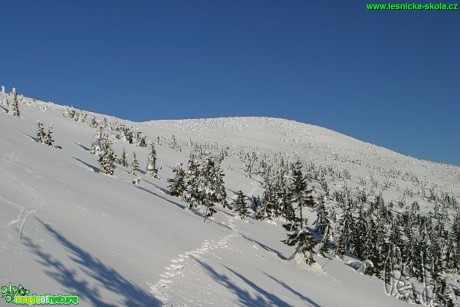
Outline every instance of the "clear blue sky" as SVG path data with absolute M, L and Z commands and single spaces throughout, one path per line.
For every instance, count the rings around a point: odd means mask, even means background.
M 228 116 L 268 116 L 285 118 L 318 125 L 419 158 L 460 165 L 460 11 L 367 11 L 363 1 L 252 0 L 116 1 L 11 1 L 2 1 L 0 16 L 0 82 L 9 88 L 14 85 L 25 95 L 133 120 L 194 118 Z

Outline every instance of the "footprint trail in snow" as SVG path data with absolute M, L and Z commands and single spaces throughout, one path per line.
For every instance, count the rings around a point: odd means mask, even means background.
M 178 255 L 176 258 L 171 260 L 171 264 L 165 268 L 165 272 L 160 275 L 160 279 L 154 284 L 147 283 L 150 287 L 150 292 L 164 304 L 169 304 L 169 288 L 176 278 L 184 276 L 183 272 L 189 258 L 201 259 L 212 251 L 215 250 L 228 248 L 228 245 L 230 241 L 239 235 L 233 222 L 233 218 L 229 218 L 229 225 L 232 230 L 232 233 L 225 236 L 220 241 L 209 240 L 205 240 L 200 247 L 191 251 L 188 251 L 183 254 Z

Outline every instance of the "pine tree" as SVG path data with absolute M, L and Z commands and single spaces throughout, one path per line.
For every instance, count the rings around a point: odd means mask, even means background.
M 17 92 L 14 92 L 13 96 L 12 109 L 12 115 L 19 118 L 20 117 L 20 113 L 18 100 L 18 96 Z
M 93 141 L 91 146 L 90 153 L 93 154 L 100 155 L 105 149 L 104 147 L 106 142 L 103 140 L 109 137 L 101 131 L 103 131 L 102 128 L 99 128 L 97 133 L 96 134 L 93 138 Z
M 321 256 L 326 257 L 328 257 L 329 250 L 328 250 L 330 231 L 330 225 L 327 225 L 323 233 L 323 237 L 320 243 L 320 248 L 319 246 L 318 252 Z
M 123 151 L 121 156 L 119 160 L 119 164 L 123 166 L 124 167 L 128 167 L 128 163 L 126 153 L 125 148 L 123 148 Z
M 330 224 L 329 216 L 325 204 L 325 199 L 321 198 L 317 207 L 316 208 L 316 212 L 317 218 L 315 222 L 314 223 L 315 227 L 315 231 L 319 233 L 320 234 L 324 234 L 325 230 Z
M 133 160 L 131 165 L 132 167 L 132 172 L 131 170 L 132 175 L 137 176 L 139 172 L 139 163 L 137 159 L 136 154 L 137 153 L 133 152 Z
M 316 242 L 313 236 L 307 228 L 307 219 L 303 217 L 303 207 L 306 206 L 313 207 L 315 204 L 314 200 L 311 194 L 311 190 L 308 190 L 305 178 L 302 172 L 302 165 L 300 161 L 297 161 L 292 168 L 292 176 L 291 193 L 293 202 L 297 204 L 297 208 L 299 212 L 299 216 L 294 216 L 286 223 L 282 225 L 287 231 L 288 238 L 282 241 L 289 246 L 296 246 L 296 249 L 291 258 L 297 261 L 298 257 L 308 265 L 310 265 L 315 262 L 312 255 Z
M 42 123 L 39 121 L 37 121 L 37 130 L 38 128 L 37 135 L 37 142 L 44 144 L 46 139 L 46 135 L 44 129 L 43 123 Z
M 205 216 L 205 220 L 213 216 L 216 211 L 214 207 L 218 200 L 216 196 L 216 177 L 215 162 L 212 158 L 208 158 L 205 163 L 201 171 L 200 175 L 201 175 L 199 188 L 198 190 L 201 195 L 200 200 L 201 198 L 201 204 L 206 208 Z
M 312 194 L 312 190 L 308 189 L 305 177 L 302 172 L 302 164 L 299 160 L 293 165 L 292 174 L 291 193 L 293 203 L 296 203 L 299 210 L 300 218 L 301 228 L 303 228 L 303 207 L 308 206 L 306 207 L 313 208 L 315 204 Z
M 187 188 L 184 194 L 184 198 L 189 204 L 190 209 L 194 207 L 200 206 L 202 201 L 201 196 L 199 189 L 200 181 L 200 164 L 196 159 L 194 155 L 191 155 L 188 162 L 188 169 L 186 173 L 186 182 Z
M 116 168 L 116 163 L 115 165 L 116 157 L 114 151 L 112 147 L 112 143 L 108 137 L 103 137 L 102 141 L 104 144 L 104 151 L 100 153 L 98 161 L 100 165 L 100 172 L 104 174 L 110 175 L 114 175 L 114 172 Z
M 155 178 L 158 178 L 158 170 L 156 164 L 156 159 L 157 159 L 156 155 L 156 151 L 153 143 L 149 144 L 151 145 L 150 152 L 148 156 L 147 169 L 147 173 L 151 176 Z
M 233 208 L 236 213 L 243 219 L 248 215 L 249 211 L 249 207 L 246 200 L 247 198 L 241 190 L 236 193 L 237 197 L 235 200 L 233 204 Z
M 215 188 L 214 186 L 215 194 L 215 201 L 220 204 L 225 208 L 228 206 L 227 199 L 227 194 L 225 188 L 223 179 L 225 175 L 221 169 L 220 164 L 221 163 L 215 162 L 214 175 L 213 181 Z
M 169 186 L 170 192 L 172 196 L 181 197 L 182 197 L 183 199 L 186 188 L 185 177 L 185 172 L 182 168 L 182 164 L 177 164 L 174 169 L 173 172 L 175 173 L 175 177 L 173 179 L 169 179 L 167 180 L 170 184 Z
M 95 128 L 99 125 L 98 124 L 94 115 L 91 120 L 90 127 Z
M 53 138 L 52 137 L 52 127 L 53 125 L 52 124 L 48 126 L 48 128 L 45 140 L 45 144 L 49 146 L 53 146 L 54 142 Z

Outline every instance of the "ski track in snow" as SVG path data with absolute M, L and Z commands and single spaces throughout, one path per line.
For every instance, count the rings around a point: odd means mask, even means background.
M 45 205 L 44 197 L 37 191 L 25 183 L 13 174 L 7 170 L 8 167 L 14 165 L 18 166 L 24 169 L 27 173 L 32 174 L 33 172 L 20 164 L 20 158 L 21 151 L 15 150 L 11 143 L 3 139 L 2 141 L 4 145 L 13 149 L 0 158 L 0 168 L 2 172 L 8 178 L 11 183 L 12 181 L 21 193 L 25 194 L 33 208 L 34 209 L 26 209 L 25 205 L 22 205 L 5 198 L 0 195 L 0 200 L 12 206 L 17 208 L 21 211 L 17 218 L 9 222 L 7 228 L 20 223 L 19 232 L 19 239 L 22 239 L 23 234 L 28 218 L 31 214 L 36 214 L 38 210 Z
M 160 279 L 155 284 L 147 283 L 150 287 L 150 292 L 165 305 L 171 304 L 169 300 L 169 294 L 168 294 L 170 286 L 175 280 L 177 278 L 184 276 L 183 272 L 189 258 L 202 259 L 213 250 L 224 249 L 228 248 L 229 242 L 239 235 L 239 234 L 233 222 L 233 218 L 229 217 L 229 226 L 233 232 L 225 236 L 220 241 L 209 240 L 205 240 L 199 248 L 180 254 L 175 258 L 170 260 L 171 264 L 165 268 L 165 272 L 160 275 Z

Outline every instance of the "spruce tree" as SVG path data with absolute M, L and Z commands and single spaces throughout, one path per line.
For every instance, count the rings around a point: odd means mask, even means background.
M 241 190 L 236 193 L 237 197 L 235 200 L 233 204 L 233 208 L 236 213 L 243 219 L 248 215 L 249 211 L 249 207 L 246 200 L 247 198 Z
M 14 92 L 13 96 L 12 109 L 12 115 L 19 118 L 20 117 L 20 113 L 18 100 L 18 96 L 17 92 Z
M 114 172 L 116 168 L 116 157 L 114 151 L 112 147 L 112 143 L 108 137 L 104 137 L 101 142 L 104 142 L 104 149 L 105 150 L 100 153 L 98 161 L 100 165 L 100 172 L 104 174 L 110 175 L 114 175 Z
M 328 250 L 330 231 L 330 225 L 327 225 L 325 229 L 324 230 L 322 239 L 320 243 L 320 248 L 319 246 L 318 252 L 321 256 L 326 257 L 328 257 L 329 250 Z
M 132 167 L 132 172 L 131 170 L 132 175 L 137 176 L 139 172 L 139 163 L 137 159 L 136 154 L 137 153 L 133 152 L 133 160 L 131 165 Z
M 225 175 L 221 169 L 220 164 L 221 163 L 215 162 L 214 173 L 212 182 L 214 183 L 215 199 L 216 202 L 220 204 L 225 208 L 228 206 L 227 200 L 227 196 L 225 188 L 223 179 Z
M 94 115 L 91 120 L 90 127 L 95 128 L 99 125 L 98 124 Z
M 147 169 L 147 173 L 151 176 L 155 178 L 158 178 L 158 169 L 156 165 L 156 159 L 157 159 L 156 155 L 156 151 L 153 143 L 150 143 L 151 146 L 149 155 L 148 156 Z
M 126 153 L 125 148 L 123 148 L 123 151 L 121 156 L 119 160 L 119 164 L 123 166 L 124 167 L 128 167 L 128 163 Z
M 287 231 L 288 238 L 281 241 L 289 246 L 296 246 L 296 250 L 290 259 L 298 260 L 299 256 L 308 266 L 315 262 L 312 255 L 316 243 L 315 239 L 308 229 L 307 226 L 307 219 L 303 217 L 303 207 L 306 206 L 313 207 L 315 204 L 314 200 L 311 194 L 311 190 L 308 190 L 305 178 L 302 172 L 302 165 L 300 161 L 297 161 L 292 168 L 292 176 L 291 193 L 293 202 L 297 204 L 297 208 L 299 212 L 299 216 L 294 216 L 286 223 L 282 225 Z
M 200 165 L 194 155 L 191 155 L 188 162 L 188 169 L 186 173 L 186 182 L 187 188 L 184 194 L 184 198 L 189 204 L 190 209 L 194 207 L 200 206 L 202 201 L 200 191 L 199 193 L 200 187 Z
M 205 220 L 213 216 L 216 211 L 214 207 L 216 202 L 218 202 L 218 199 L 216 195 L 216 178 L 215 161 L 209 157 L 206 161 L 200 173 L 201 177 L 198 191 L 200 195 L 201 203 L 205 208 Z
M 46 139 L 46 135 L 44 129 L 43 123 L 42 123 L 39 121 L 37 121 L 37 130 L 38 128 L 37 135 L 37 142 L 44 144 Z
M 185 175 L 185 171 L 182 168 L 182 164 L 177 164 L 174 169 L 173 172 L 175 173 L 175 177 L 173 179 L 169 179 L 167 180 L 170 184 L 169 186 L 170 192 L 172 196 L 180 197 L 184 198 L 184 194 L 186 189 Z
M 45 140 L 45 144 L 49 146 L 53 146 L 54 142 L 54 141 L 52 137 L 52 127 L 53 125 L 52 124 L 48 126 L 47 132 Z

